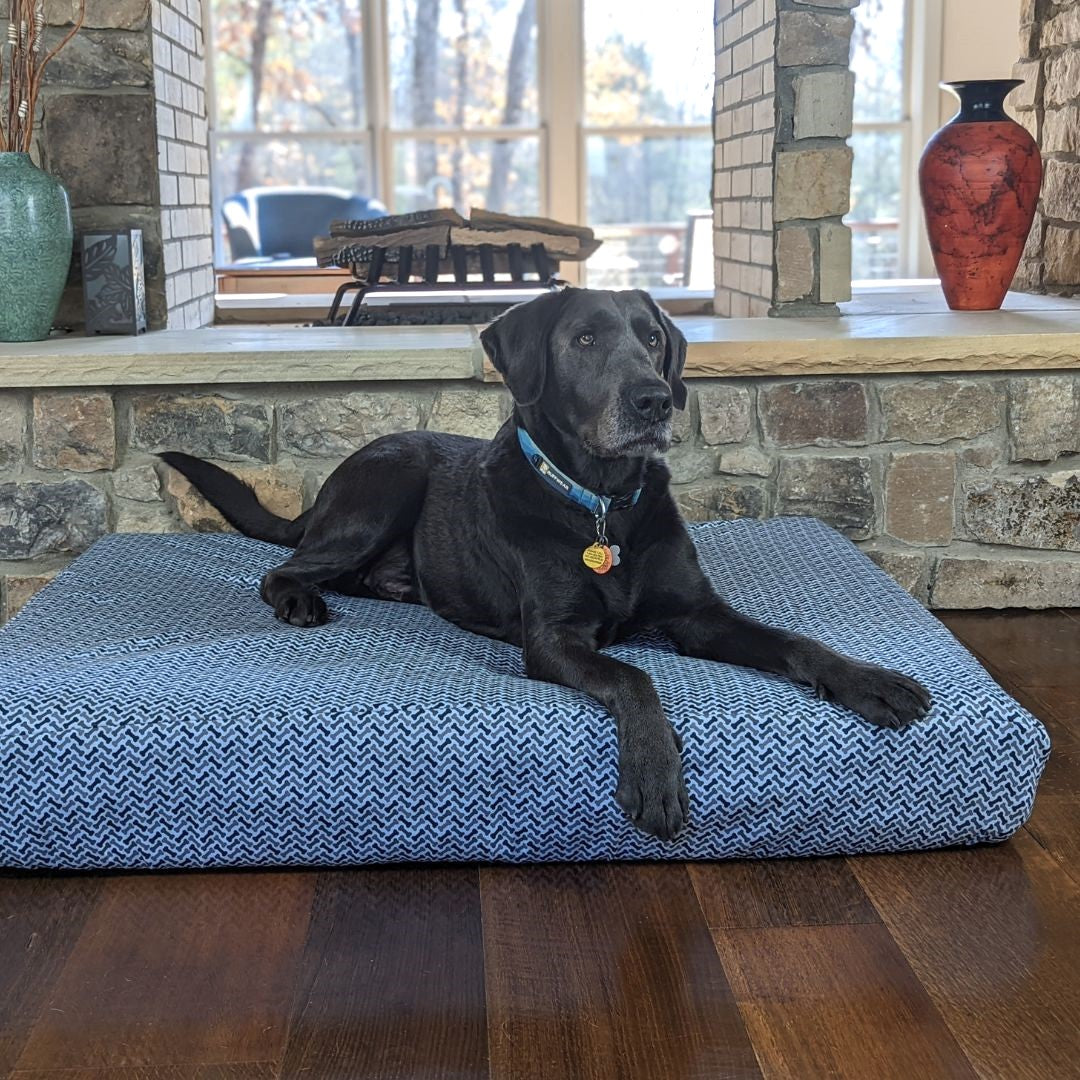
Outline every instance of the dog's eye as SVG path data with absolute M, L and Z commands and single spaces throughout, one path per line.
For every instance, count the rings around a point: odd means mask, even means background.
M 651 349 L 659 346 L 662 337 L 658 331 L 652 331 L 648 338 L 648 345 Z
M 595 336 L 591 333 L 583 333 L 578 336 L 577 340 L 579 344 L 586 347 L 591 346 L 595 343 Z

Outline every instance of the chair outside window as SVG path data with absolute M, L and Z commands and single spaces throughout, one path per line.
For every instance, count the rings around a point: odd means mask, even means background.
M 329 232 L 330 221 L 341 219 L 362 220 L 386 216 L 386 208 L 379 200 L 355 195 L 344 189 L 330 187 L 283 186 L 247 188 L 223 200 L 222 212 L 233 265 L 314 259 L 313 237 Z

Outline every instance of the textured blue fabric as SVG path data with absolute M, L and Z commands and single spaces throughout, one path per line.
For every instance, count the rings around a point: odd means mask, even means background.
M 936 698 L 930 718 L 903 732 L 881 730 L 777 677 L 678 656 L 661 640 L 641 640 L 609 651 L 651 672 L 668 714 L 683 736 L 692 815 L 684 836 L 671 845 L 636 833 L 614 803 L 616 751 L 612 720 L 585 695 L 524 678 L 519 649 L 459 630 L 422 607 L 329 596 L 333 622 L 319 629 L 298 629 L 275 622 L 257 595 L 258 578 L 283 557 L 280 549 L 236 536 L 110 536 L 100 540 L 0 633 L 0 864 L 9 867 L 174 867 L 452 860 L 504 861 L 758 857 L 916 849 L 1005 839 L 1026 820 L 1050 744 L 1042 726 L 1003 692 L 945 629 L 836 532 L 810 519 L 693 525 L 704 567 L 727 598 L 750 615 L 811 635 L 853 655 L 920 677 Z

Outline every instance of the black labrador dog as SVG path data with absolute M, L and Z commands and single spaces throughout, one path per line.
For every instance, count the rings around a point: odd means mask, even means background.
M 898 728 L 925 716 L 931 700 L 922 685 L 902 674 L 847 657 L 811 639 L 746 618 L 723 601 L 704 574 L 669 490 L 669 473 L 661 456 L 670 444 L 673 408 L 685 408 L 685 338 L 645 292 L 564 289 L 513 308 L 484 330 L 480 340 L 514 397 L 513 415 L 491 441 L 427 432 L 386 435 L 353 454 L 327 479 L 312 508 L 291 523 L 264 510 L 249 487 L 214 465 L 178 452 L 160 456 L 189 479 L 234 527 L 248 536 L 296 548 L 292 557 L 262 578 L 261 594 L 279 619 L 299 627 L 319 626 L 329 618 L 319 588 L 355 595 L 422 603 L 465 629 L 521 646 L 528 676 L 580 690 L 605 705 L 616 721 L 619 751 L 618 803 L 641 830 L 665 839 L 677 837 L 689 813 L 677 732 L 668 723 L 649 675 L 599 650 L 646 627 L 664 632 L 684 654 L 772 672 L 806 685 L 879 726 Z

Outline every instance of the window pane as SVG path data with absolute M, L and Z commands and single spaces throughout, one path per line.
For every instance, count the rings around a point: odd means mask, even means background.
M 586 123 L 592 126 L 711 123 L 715 60 L 713 5 L 709 0 L 670 0 L 659 7 L 653 0 L 585 0 Z
M 217 138 L 214 164 L 215 215 L 219 265 L 238 258 L 259 255 L 269 258 L 284 253 L 295 254 L 296 236 L 310 238 L 324 231 L 330 219 L 359 213 L 364 206 L 364 198 L 371 195 L 366 143 L 360 141 L 340 142 L 308 139 L 245 140 L 242 136 Z M 225 200 L 245 189 L 266 187 L 284 190 L 295 186 L 306 190 L 297 192 L 296 206 L 301 212 L 322 215 L 311 223 L 289 222 L 288 233 L 295 238 L 285 245 L 280 238 L 274 242 L 267 236 L 255 237 L 276 249 L 251 252 L 246 242 L 230 243 L 222 209 Z M 268 223 L 276 228 L 282 213 L 271 214 Z M 294 217 L 296 211 L 283 205 L 287 217 Z M 324 202 L 333 209 L 325 213 L 319 208 Z M 342 202 L 351 197 L 360 197 L 349 203 Z M 346 213 L 338 205 L 350 207 Z
M 688 221 L 692 212 L 709 212 L 713 143 L 710 135 L 678 137 L 620 136 L 590 135 L 586 142 L 588 178 L 587 219 L 605 243 L 587 264 L 588 284 L 594 287 L 634 287 L 683 284 Z
M 501 140 L 479 139 L 395 140 L 394 159 L 394 212 L 401 213 L 437 207 L 454 207 L 466 216 L 471 207 L 480 207 L 499 212 L 533 216 L 540 212 L 540 192 L 538 159 L 539 141 L 535 136 Z
M 846 219 L 853 229 L 853 278 L 857 280 L 875 278 L 890 278 L 900 276 L 899 257 L 899 229 L 901 194 L 902 134 L 898 131 L 859 131 L 851 139 L 854 152 L 852 184 L 852 208 Z
M 854 118 L 856 122 L 900 121 L 905 115 L 904 86 L 904 60 L 905 4 L 896 0 L 863 0 L 855 12 L 856 23 L 852 41 L 851 66 L 855 73 L 856 87 L 854 102 Z
M 853 223 L 852 254 L 852 281 L 862 281 L 880 279 L 890 280 L 900 276 L 899 228 L 897 223 L 861 224 Z
M 392 124 L 399 128 L 511 126 L 538 126 L 536 42 L 536 0 L 441 0 L 393 0 L 388 6 L 390 71 L 393 103 Z
M 358 196 L 371 196 L 366 142 L 362 141 L 333 141 L 318 139 L 293 140 L 288 138 L 265 140 L 246 140 L 241 136 L 220 136 L 217 141 L 215 160 L 215 178 L 223 198 L 247 187 L 290 185 L 332 186 Z
M 365 127 L 361 0 L 212 0 L 213 65 L 218 129 L 247 130 L 306 130 Z

